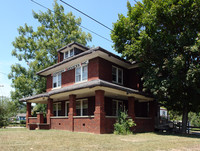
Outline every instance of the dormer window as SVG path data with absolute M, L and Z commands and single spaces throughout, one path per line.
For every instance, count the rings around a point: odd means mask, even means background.
M 64 59 L 66 59 L 70 57 L 74 56 L 74 49 L 70 49 L 72 50 L 67 50 L 69 51 L 64 52 Z

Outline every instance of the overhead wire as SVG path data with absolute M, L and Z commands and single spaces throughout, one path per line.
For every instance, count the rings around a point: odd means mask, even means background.
M 100 35 L 100 34 L 97 33 L 81 25 L 76 23 L 76 25 L 77 25 L 85 29 L 86 30 L 87 30 L 92 33 L 112 43 L 114 43 L 112 41 L 105 37 Z M 46 9 L 52 11 L 50 12 L 56 13 L 56 12 L 41 4 L 33 0 L 31 0 L 32 2 Z
M 70 7 L 82 14 L 87 17 L 91 19 L 97 23 L 112 31 L 112 29 L 102 23 L 98 21 L 92 17 L 83 12 L 75 7 L 66 2 L 62 0 L 60 0 L 61 2 Z

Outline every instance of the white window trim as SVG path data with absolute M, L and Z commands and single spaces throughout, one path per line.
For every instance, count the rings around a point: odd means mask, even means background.
M 80 102 L 80 115 L 78 116 L 89 116 L 87 115 L 83 115 L 83 101 L 87 100 L 88 102 L 88 99 L 82 99 L 80 100 L 76 100 L 76 102 Z
M 123 101 L 119 100 L 114 100 L 116 99 L 112 100 L 116 102 L 116 115 L 118 118 L 118 113 L 119 107 L 118 109 L 119 105 L 118 107 L 119 102 L 123 103 L 121 104 L 124 105 Z
M 71 57 L 74 56 L 74 49 L 71 49 L 69 50 L 65 52 L 64 53 L 64 59 L 70 58 Z M 73 51 L 73 55 L 71 56 L 70 55 L 70 51 L 72 50 Z M 66 54 L 67 52 L 68 56 L 67 58 L 65 54 Z
M 61 88 L 62 84 L 62 73 L 58 73 L 56 73 L 56 79 L 57 87 L 54 87 L 54 75 L 51 77 L 53 77 L 52 80 L 52 88 L 55 89 Z M 58 85 L 58 75 L 60 74 L 61 78 L 61 83 L 59 87 Z
M 113 81 L 112 82 L 123 85 L 123 73 L 123 69 L 119 68 L 115 66 L 112 66 L 112 68 L 116 68 L 116 81 L 111 80 Z M 118 73 L 118 70 L 121 70 L 122 72 L 122 82 L 120 84 L 119 82 L 118 75 L 119 77 Z
M 88 81 L 88 64 L 85 65 L 81 66 L 80 66 L 76 68 L 75 69 L 75 83 L 81 83 L 87 81 Z M 79 68 L 80 68 L 81 72 L 81 80 L 80 81 L 76 81 L 76 69 Z M 87 66 L 87 79 L 86 80 L 82 80 L 83 76 L 83 70 L 82 72 L 83 67 L 84 67 Z
M 61 102 L 57 102 L 59 103 L 54 103 L 56 106 L 56 118 L 58 115 L 58 104 L 61 104 Z
M 68 109 L 67 108 L 67 104 L 69 104 L 69 101 L 66 101 L 65 104 L 65 115 L 66 117 L 68 112 L 69 113 Z

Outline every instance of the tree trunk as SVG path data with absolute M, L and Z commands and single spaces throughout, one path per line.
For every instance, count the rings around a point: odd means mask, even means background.
M 186 106 L 183 110 L 182 123 L 182 133 L 186 133 L 187 131 L 188 115 L 188 110 Z

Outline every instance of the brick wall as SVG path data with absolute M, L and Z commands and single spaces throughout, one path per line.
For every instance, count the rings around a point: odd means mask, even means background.
M 143 89 L 143 85 L 141 80 L 141 76 L 139 74 L 139 69 L 137 68 L 133 69 L 131 69 L 129 70 L 129 74 L 128 79 L 129 83 L 128 87 L 142 91 L 141 90 Z
M 62 87 L 63 87 L 74 84 L 75 82 L 75 69 L 71 70 L 70 70 L 62 73 Z
M 106 133 L 113 133 L 114 131 L 114 124 L 115 124 L 117 119 L 115 118 L 106 118 L 105 121 L 105 127 Z
M 37 117 L 33 118 L 28 118 L 28 123 L 37 123 Z
M 145 119 L 140 118 L 142 119 L 136 119 L 138 118 L 135 119 L 136 127 L 134 128 L 134 132 L 150 132 L 154 131 L 154 123 L 152 119 L 153 118 Z
M 119 68 L 123 69 L 123 85 L 126 87 L 128 87 L 139 90 L 142 90 L 142 84 L 137 72 L 138 72 L 138 69 L 132 69 L 128 70 L 124 68 L 110 62 L 102 58 L 98 57 L 90 60 L 89 59 L 88 70 L 88 81 L 96 79 L 101 79 L 110 82 L 112 82 L 112 66 L 115 66 Z M 75 69 L 74 69 L 62 73 L 62 87 L 73 85 L 75 82 Z M 46 90 L 47 92 L 51 91 L 52 87 L 52 77 L 53 76 L 49 75 L 47 77 L 47 82 L 46 86 L 47 86 Z M 61 55 L 60 56 L 61 58 Z
M 52 87 L 52 76 L 50 75 L 47 76 L 46 87 L 46 92 L 47 92 L 51 91 Z
M 99 77 L 99 58 L 95 58 L 90 60 L 89 59 L 88 70 L 88 79 L 89 81 L 92 80 L 100 78 Z
M 94 118 L 95 117 L 82 117 L 80 118 L 74 118 L 74 131 L 83 132 L 89 132 L 94 133 L 94 128 L 97 126 L 95 121 Z
M 51 118 L 51 129 L 67 130 L 70 130 L 70 123 L 68 122 L 70 122 L 68 118 Z

